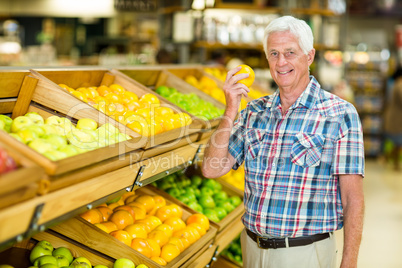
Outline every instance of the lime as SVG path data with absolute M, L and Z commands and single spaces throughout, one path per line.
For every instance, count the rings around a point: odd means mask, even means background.
M 208 217 L 211 221 L 217 222 L 221 221 L 220 220 L 218 216 L 217 213 L 214 209 L 206 208 L 203 213 L 204 213 L 204 215 Z
M 235 205 L 234 207 L 233 204 L 231 202 L 227 200 L 228 201 L 222 202 L 224 203 L 219 203 L 219 207 L 221 207 L 225 209 L 228 214 L 235 209 Z
M 178 198 L 181 194 L 181 193 L 180 189 L 176 188 L 169 188 L 167 191 L 168 194 L 176 198 Z
M 196 188 L 194 189 L 194 193 L 197 199 L 200 198 L 201 194 L 201 193 L 200 189 Z
M 203 209 L 200 204 L 199 205 L 197 201 L 193 201 L 189 203 L 188 206 L 192 209 L 198 212 L 203 213 Z
M 224 191 L 220 191 L 216 193 L 213 196 L 213 198 L 215 202 L 226 201 L 228 198 L 228 196 L 226 192 Z
M 216 180 L 210 179 L 205 179 L 202 184 L 203 187 L 207 187 L 213 189 L 213 190 L 216 194 L 218 192 L 222 189 L 222 185 L 218 182 Z
M 183 195 L 179 195 L 177 198 L 177 199 L 186 204 L 190 203 L 190 200 L 187 196 Z
M 208 187 L 204 186 L 205 187 L 201 187 L 200 192 L 201 196 L 212 196 L 214 194 L 214 190 Z
M 165 180 L 163 180 L 157 183 L 157 187 L 165 191 L 166 190 L 172 187 L 173 186 L 172 182 Z
M 215 210 L 217 215 L 220 220 L 222 220 L 227 214 L 226 210 L 224 208 L 220 207 L 215 207 Z
M 229 197 L 229 201 L 233 204 L 232 205 L 236 207 L 240 205 L 242 202 L 241 198 L 238 196 L 233 196 Z
M 191 178 L 191 183 L 193 186 L 197 186 L 201 185 L 201 184 L 203 180 L 200 176 L 196 175 L 193 175 Z
M 162 96 L 165 97 L 169 96 L 171 94 L 171 90 L 166 86 L 162 86 L 164 85 L 160 86 L 155 90 L 156 92 L 157 93 Z
M 215 203 L 213 198 L 211 197 L 213 196 L 208 195 L 204 195 L 199 198 L 199 204 L 204 208 L 202 209 L 209 208 L 213 208 L 215 207 Z

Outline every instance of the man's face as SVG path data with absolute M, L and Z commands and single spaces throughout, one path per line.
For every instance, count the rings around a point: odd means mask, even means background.
M 278 87 L 284 89 L 295 89 L 299 86 L 305 87 L 309 80 L 309 65 L 313 62 L 315 50 L 310 51 L 308 55 L 305 55 L 299 45 L 298 40 L 293 34 L 288 31 L 284 32 L 277 32 L 270 34 L 267 42 L 268 54 L 267 58 L 268 60 L 271 74 Z

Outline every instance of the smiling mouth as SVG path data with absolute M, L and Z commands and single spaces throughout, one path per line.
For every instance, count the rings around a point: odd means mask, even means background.
M 277 73 L 284 75 L 282 74 L 286 74 L 291 72 L 294 70 L 291 70 L 287 71 L 279 72 Z

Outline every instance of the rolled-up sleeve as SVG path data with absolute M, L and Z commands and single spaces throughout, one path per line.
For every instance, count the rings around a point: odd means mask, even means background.
M 228 149 L 230 154 L 234 157 L 235 161 L 236 161 L 233 167 L 235 170 L 243 163 L 244 159 L 244 151 L 245 137 L 244 132 L 245 134 L 247 116 L 248 112 L 248 108 L 244 108 L 241 112 L 239 116 L 235 122 L 231 132 L 231 136 L 230 136 Z
M 335 144 L 335 150 L 332 174 L 334 175 L 345 174 L 361 174 L 364 178 L 364 153 L 363 132 L 361 122 L 358 114 L 353 105 L 349 104 L 346 109 L 345 113 L 341 119 L 338 139 Z

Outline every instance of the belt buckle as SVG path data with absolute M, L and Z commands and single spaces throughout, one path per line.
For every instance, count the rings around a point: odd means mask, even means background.
M 258 235 L 257 236 L 257 244 L 258 248 L 263 249 L 265 249 L 261 247 L 260 242 L 260 238 L 264 238 Z
M 261 247 L 260 243 L 260 239 L 262 239 L 267 240 L 267 238 L 257 235 L 257 244 L 258 248 L 263 249 L 268 249 L 266 248 Z M 272 240 L 273 244 L 273 248 L 276 249 L 277 247 L 276 248 L 276 243 L 275 239 L 268 239 L 271 240 Z

